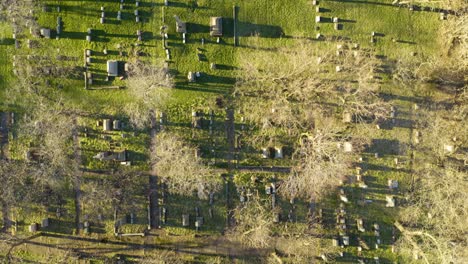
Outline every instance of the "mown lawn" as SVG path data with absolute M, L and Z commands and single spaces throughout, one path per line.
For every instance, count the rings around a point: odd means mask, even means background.
M 65 55 L 76 59 L 69 64 L 83 66 L 83 51 L 90 48 L 93 52 L 90 70 L 96 77 L 96 85 L 125 85 L 124 81 L 105 82 L 106 60 L 113 59 L 131 62 L 135 60 L 134 51 L 138 48 L 144 55 L 140 59 L 159 63 L 166 58 L 160 34 L 160 26 L 164 23 L 169 26 L 167 43 L 171 56 L 169 63 L 170 71 L 175 74 L 176 86 L 167 110 L 167 126 L 173 132 L 179 134 L 200 148 L 204 158 L 218 167 L 225 167 L 225 158 L 228 148 L 225 138 L 225 113 L 224 106 L 228 106 L 239 66 L 238 55 L 262 48 L 275 53 L 275 48 L 287 46 L 299 39 L 314 39 L 317 33 L 324 34 L 325 40 L 314 40 L 311 44 L 325 52 L 336 47 L 337 42 L 359 43 L 361 47 L 384 57 L 389 62 L 414 52 L 416 56 L 428 57 L 433 55 L 438 48 L 436 35 L 439 24 L 438 13 L 423 11 L 410 11 L 406 8 L 393 7 L 390 0 L 360 1 L 319 1 L 320 14 L 327 22 L 315 24 L 316 8 L 307 0 L 171 0 L 169 7 L 163 7 L 163 0 L 142 0 L 139 9 L 142 22 L 136 23 L 134 19 L 135 1 L 125 1 L 121 21 L 117 21 L 116 17 L 120 1 L 48 1 L 40 1 L 49 8 L 47 12 L 37 11 L 40 25 L 54 29 L 58 15 L 62 18 L 64 27 L 59 39 L 40 39 L 40 48 L 29 49 L 24 45 L 16 51 L 10 39 L 11 31 L 4 23 L 0 27 L 0 99 L 8 99 L 8 87 L 14 84 L 11 62 L 12 55 L 39 54 L 45 56 Z M 344 187 L 353 199 L 366 198 L 374 202 L 364 207 L 352 204 L 347 207 L 351 226 L 352 245 L 356 246 L 356 236 L 360 236 L 370 244 L 375 243 L 370 226 L 376 221 L 382 228 L 383 246 L 379 249 L 364 252 L 365 257 L 381 256 L 382 261 L 394 261 L 397 256 L 390 254 L 391 228 L 398 208 L 385 208 L 385 196 L 390 193 L 387 187 L 387 179 L 396 179 L 400 181 L 400 193 L 409 188 L 411 167 L 408 161 L 411 132 L 410 123 L 412 106 L 416 99 L 416 94 L 388 81 L 381 91 L 398 109 L 398 121 L 380 130 L 363 131 L 359 126 L 354 127 L 356 134 L 372 138 L 373 143 L 363 155 L 363 168 L 368 189 L 362 189 L 355 184 Z M 84 79 L 58 79 L 63 86 L 63 96 L 78 108 L 101 115 L 120 115 L 125 104 L 133 100 L 125 89 L 115 90 L 84 90 Z M 202 234 L 218 234 L 223 231 L 227 209 L 224 204 L 225 197 L 223 193 L 219 193 L 215 203 L 213 220 L 207 217 L 208 201 L 201 201 L 191 196 L 171 196 L 167 199 L 168 215 L 166 227 L 169 233 L 176 235 L 193 236 L 193 222 L 190 228 L 181 228 L 181 213 L 189 213 L 193 215 L 195 206 L 199 206 L 206 221 Z M 149 142 L 148 131 L 140 131 L 144 134 L 122 139 L 119 131 L 110 136 L 135 153 L 139 158 L 136 164 L 139 169 L 148 169 L 147 159 Z M 92 160 L 92 155 L 107 148 L 107 143 L 96 135 L 85 138 L 81 135 L 85 166 L 94 169 L 108 169 L 109 165 Z M 215 116 L 212 135 L 207 129 L 193 130 L 190 126 L 192 110 L 214 111 Z M 240 164 L 245 165 L 285 166 L 291 163 L 289 159 L 278 161 L 260 159 L 259 151 L 251 148 L 249 153 L 242 154 Z M 219 43 L 209 35 L 209 20 L 210 16 L 223 16 L 224 35 Z M 332 196 L 320 206 L 327 209 L 326 216 L 333 224 L 334 218 L 333 211 L 339 204 L 337 197 Z M 176 33 L 174 15 L 187 22 L 187 42 L 183 43 L 181 33 Z M 234 33 L 233 6 L 238 6 L 239 13 L 237 27 L 239 46 L 234 46 Z M 298 201 L 298 222 L 305 222 L 307 207 L 306 201 Z M 359 235 L 354 225 L 356 217 L 363 217 L 368 231 Z M 196 83 L 189 83 L 186 76 L 189 71 L 202 73 Z M 83 126 L 97 131 L 94 119 L 82 119 Z M 345 250 L 351 254 L 343 261 L 355 261 L 356 247 L 351 247 Z M 339 17 L 342 29 L 337 31 L 333 28 L 332 17 Z M 99 23 L 101 5 L 108 19 L 104 25 Z M 85 38 L 88 27 L 93 29 L 93 42 L 87 42 Z M 283 215 L 287 215 L 288 201 L 279 200 Z M 143 30 L 143 41 L 137 45 L 136 30 Z M 369 41 L 373 31 L 378 34 L 375 44 Z M 222 108 L 215 105 L 216 99 L 221 99 L 225 104 Z M 250 174 L 237 173 L 248 183 Z M 239 128 L 241 114 L 236 112 L 236 124 Z M 397 157 L 403 163 L 397 167 L 393 161 Z M 120 56 L 116 45 L 121 45 L 124 55 Z M 36 214 L 25 222 L 38 221 Z M 210 63 L 217 63 L 217 69 L 210 69 Z M 331 223 L 330 234 L 335 235 L 336 231 Z M 235 204 L 238 204 L 238 194 L 234 192 Z M 104 49 L 108 49 L 108 55 L 103 54 Z M 72 201 L 67 205 L 72 211 Z M 381 155 L 375 159 L 376 151 Z M 264 186 L 258 186 L 260 193 Z M 62 11 L 57 12 L 59 4 Z M 198 53 L 202 54 L 200 61 Z

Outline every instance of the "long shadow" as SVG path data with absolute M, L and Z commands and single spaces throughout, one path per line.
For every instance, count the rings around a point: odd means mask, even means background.
M 258 34 L 260 37 L 269 38 L 276 38 L 284 36 L 285 34 L 282 28 L 279 26 L 260 24 L 256 24 L 248 22 L 237 21 L 237 33 L 238 37 L 250 36 Z M 234 18 L 223 18 L 223 35 L 226 37 L 234 37 L 233 27 L 234 23 Z
M 0 45 L 11 45 L 15 44 L 15 40 L 12 38 L 5 38 L 0 41 Z
M 235 70 L 239 69 L 238 67 L 230 65 L 220 64 L 216 64 L 216 69 L 221 70 Z
M 210 29 L 208 25 L 194 23 L 188 22 L 186 23 L 187 29 L 187 31 L 191 33 L 205 33 L 209 32 Z
M 418 104 L 423 102 L 427 99 L 420 97 L 415 97 L 407 96 L 397 95 L 386 93 L 379 93 L 379 97 L 380 97 L 387 101 L 396 100 L 401 100 L 415 103 L 419 103 Z
M 171 8 L 169 7 L 185 8 L 190 9 L 191 12 L 195 11 L 197 9 L 207 10 L 211 8 L 209 8 L 205 6 L 198 6 L 198 4 L 194 1 L 188 2 L 191 4 L 180 2 L 169 1 L 169 3 L 168 7 Z
M 397 7 L 391 4 L 378 2 L 365 1 L 357 0 L 328 0 L 332 2 L 349 3 L 363 4 L 370 5 L 375 5 L 384 6 Z
M 379 155 L 398 155 L 400 142 L 398 140 L 382 139 L 372 139 L 372 144 L 371 142 L 370 146 L 365 149 L 365 152 L 372 153 L 379 153 Z

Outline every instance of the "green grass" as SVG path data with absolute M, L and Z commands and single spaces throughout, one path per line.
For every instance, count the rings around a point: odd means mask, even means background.
M 39 54 L 54 57 L 59 54 L 77 58 L 66 65 L 83 66 L 83 50 L 92 49 L 94 53 L 90 69 L 95 74 L 98 85 L 126 85 L 123 81 L 104 82 L 105 60 L 135 61 L 134 53 L 137 29 L 144 31 L 144 40 L 139 47 L 146 55 L 140 59 L 154 62 L 166 59 L 159 31 L 163 19 L 169 27 L 167 45 L 171 52 L 170 69 L 175 75 L 176 84 L 172 98 L 166 110 L 168 129 L 200 147 L 206 163 L 215 161 L 215 167 L 226 168 L 225 154 L 229 150 L 225 138 L 225 110 L 214 105 L 216 98 L 223 98 L 224 102 L 229 101 L 239 65 L 238 55 L 258 49 L 272 50 L 292 44 L 298 39 L 314 39 L 317 33 L 323 34 L 328 41 L 313 41 L 310 45 L 323 50 L 335 49 L 335 42 L 359 43 L 362 48 L 386 57 L 386 63 L 415 52 L 421 57 L 434 55 L 439 47 L 436 38 L 439 22 L 437 13 L 411 11 L 390 5 L 390 0 L 362 1 L 320 1 L 321 15 L 327 19 L 337 17 L 342 20 L 343 30 L 335 31 L 332 23 L 315 23 L 316 9 L 308 0 L 255 0 L 172 0 L 170 7 L 163 7 L 162 0 L 142 0 L 143 23 L 134 23 L 134 2 L 125 1 L 124 20 L 119 23 L 115 18 L 119 5 L 119 1 L 46 1 L 40 2 L 51 7 L 51 12 L 37 11 L 39 25 L 55 29 L 57 17 L 61 15 L 65 30 L 60 39 L 39 39 L 40 48 L 28 49 L 25 44 L 17 51 L 11 43 L 11 29 L 4 24 L 0 24 L 0 36 L 8 37 L 0 41 L 0 102 L 8 101 L 8 87 L 15 83 L 12 73 L 11 55 Z M 370 227 L 374 221 L 381 225 L 384 244 L 380 249 L 363 252 L 365 257 L 379 256 L 389 262 L 396 260 L 396 256 L 390 253 L 391 227 L 399 208 L 385 208 L 385 196 L 388 192 L 387 179 L 400 180 L 400 194 L 409 188 L 410 167 L 407 162 L 397 169 L 393 162 L 394 158 L 407 159 L 411 133 L 407 126 L 393 126 L 389 129 L 365 131 L 359 126 L 350 129 L 358 135 L 371 137 L 375 142 L 365 152 L 362 166 L 366 174 L 368 187 L 366 191 L 353 184 L 345 187 L 350 197 L 372 199 L 373 203 L 364 207 L 352 203 L 347 208 L 353 245 L 344 251 L 356 255 L 355 237 L 359 234 L 354 225 L 357 217 L 363 217 L 368 231 L 360 235 L 371 246 L 374 240 Z M 224 193 L 219 193 L 214 206 L 214 219 L 208 218 L 208 202 L 199 200 L 193 196 L 169 195 L 167 202 L 168 218 L 164 228 L 168 233 L 194 241 L 194 207 L 199 206 L 206 223 L 198 235 L 219 235 L 225 228 L 227 210 Z M 60 93 L 73 106 L 99 116 L 114 116 L 126 120 L 122 113 L 122 107 L 133 100 L 126 90 L 84 90 L 84 80 L 59 78 L 55 82 L 64 86 Z M 97 118 L 80 118 L 80 125 L 90 131 L 90 136 L 80 135 L 84 168 L 110 170 L 115 164 L 93 160 L 92 156 L 109 148 L 109 142 L 101 138 L 99 129 L 96 125 Z M 145 130 L 123 139 L 118 131 L 108 135 L 131 152 L 135 170 L 148 170 L 149 132 Z M 383 76 L 386 82 L 381 90 L 397 108 L 401 119 L 411 120 L 411 108 L 417 92 L 406 90 L 391 83 L 388 76 Z M 261 159 L 258 146 L 254 146 L 241 155 L 240 165 L 286 166 L 290 164 L 290 159 L 279 160 Z M 212 136 L 206 126 L 201 130 L 190 129 L 191 113 L 193 109 L 216 112 Z M 219 44 L 208 33 L 209 16 L 224 16 L 225 35 Z M 325 208 L 329 235 L 336 235 L 333 211 L 339 204 L 337 197 L 332 195 L 321 206 Z M 73 202 L 71 195 L 67 200 L 68 217 L 64 220 L 63 227 L 46 230 L 51 233 L 72 234 Z M 37 209 L 32 213 L 21 213 L 23 228 L 47 214 L 54 218 L 53 213 Z M 11 147 L 14 158 L 22 159 L 27 139 L 11 137 Z M 239 47 L 234 47 L 232 14 L 234 5 L 239 7 Z M 183 44 L 181 34 L 175 32 L 174 14 L 187 22 L 187 43 Z M 297 201 L 298 223 L 306 222 L 307 201 Z M 235 182 L 249 185 L 251 173 L 236 173 Z M 203 73 L 196 83 L 189 83 L 186 76 L 189 71 Z M 181 226 L 182 213 L 190 213 L 192 222 L 188 229 Z M 105 7 L 109 22 L 101 25 L 99 21 L 101 5 Z M 278 203 L 282 208 L 282 215 L 287 217 L 289 201 L 279 199 Z M 93 28 L 95 41 L 89 43 L 85 41 L 87 28 Z M 107 220 L 101 229 L 108 235 L 112 232 L 112 220 Z M 127 231 L 138 231 L 144 228 L 144 223 L 139 221 L 138 225 L 126 226 Z M 264 185 L 272 176 L 259 175 L 263 182 L 256 187 L 262 194 Z M 383 34 L 374 44 L 369 42 L 372 31 Z M 123 51 L 130 55 L 121 57 L 116 50 L 116 44 L 123 44 Z M 146 204 L 137 210 L 139 219 L 143 219 Z M 94 178 L 90 176 L 84 184 L 84 189 L 92 186 Z M 198 61 L 197 49 L 201 49 L 204 60 Z M 236 129 L 239 130 L 240 114 L 236 112 Z M 217 63 L 218 70 L 210 70 L 210 63 Z M 25 258 L 35 259 L 24 252 L 18 252 Z M 234 193 L 230 197 L 238 203 L 238 194 Z M 378 151 L 382 157 L 377 159 L 372 155 Z M 102 52 L 106 47 L 110 52 L 106 57 Z M 55 8 L 59 3 L 62 8 L 59 14 Z M 356 260 L 355 256 L 347 256 L 348 260 Z M 143 205 L 145 195 L 139 194 Z M 129 128 L 122 133 L 132 134 Z M 202 37 L 207 41 L 201 45 Z M 393 42 L 392 38 L 402 41 Z

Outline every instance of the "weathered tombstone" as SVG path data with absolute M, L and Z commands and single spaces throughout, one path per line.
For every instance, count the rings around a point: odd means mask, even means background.
M 280 213 L 275 212 L 273 215 L 273 222 L 275 223 L 279 223 L 280 221 Z
M 333 238 L 332 241 L 332 246 L 337 247 L 339 246 L 339 242 L 338 238 Z
M 111 124 L 111 120 L 109 119 L 104 119 L 103 122 L 103 131 L 111 131 L 112 127 Z
M 100 19 L 100 23 L 103 24 L 105 23 L 105 18 L 101 17 Z
M 43 228 L 47 228 L 49 225 L 49 218 L 44 218 L 42 221 L 41 227 Z
M 388 186 L 390 189 L 394 189 L 398 188 L 398 181 L 396 180 L 389 179 L 388 182 Z
M 340 195 L 340 200 L 346 203 L 350 202 L 349 201 L 347 197 L 345 196 L 347 195 L 341 194 Z
M 190 223 L 189 220 L 189 214 L 183 214 L 182 217 L 182 226 L 184 227 L 188 227 Z
M 118 11 L 117 16 L 117 20 L 119 20 L 120 22 L 121 18 L 121 11 Z
M 453 153 L 455 149 L 454 146 L 455 145 L 449 144 L 444 144 L 444 151 L 447 153 Z
M 358 231 L 363 232 L 365 232 L 365 229 L 363 223 L 363 219 L 361 218 L 359 218 L 355 221 L 357 221 L 357 225 Z
M 343 149 L 345 150 L 343 151 L 348 153 L 353 151 L 353 147 L 351 142 L 344 142 Z
M 135 22 L 138 23 L 140 22 L 140 17 L 138 16 L 135 17 Z
M 339 22 L 339 18 L 337 17 L 333 17 L 332 19 L 333 23 L 338 23 Z
M 342 26 L 342 25 L 338 23 L 334 23 L 334 29 L 337 30 L 341 30 Z
M 281 147 L 275 147 L 275 159 L 282 159 L 283 157 L 283 148 Z
M 135 2 L 135 6 L 138 7 L 140 6 L 140 2 L 138 0 Z
M 33 224 L 29 225 L 29 232 L 36 232 L 38 229 L 38 224 L 36 223 L 31 223 Z
M 135 11 L 134 9 L 134 14 L 135 16 L 139 16 L 139 11 L 137 8 Z
M 350 242 L 349 236 L 345 235 L 346 236 L 342 236 L 343 245 L 345 246 L 349 246 Z
M 395 207 L 395 198 L 393 196 L 387 195 L 386 198 L 386 207 L 390 207 L 391 208 Z

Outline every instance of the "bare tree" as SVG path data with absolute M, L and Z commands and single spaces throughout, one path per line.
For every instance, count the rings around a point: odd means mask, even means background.
M 211 192 L 218 190 L 221 186 L 222 179 L 216 171 L 204 164 L 201 158 L 195 155 L 197 149 L 185 142 L 179 137 L 173 133 L 167 132 L 160 132 L 154 139 L 154 144 L 153 153 L 151 153 L 151 161 L 157 164 L 158 175 L 169 184 L 171 192 L 177 193 L 183 195 L 191 195 L 195 190 L 201 199 L 206 199 L 207 195 Z
M 265 129 L 281 129 L 286 130 L 288 134 L 306 131 L 310 129 L 311 117 L 316 109 L 336 110 L 337 106 L 341 111 L 346 111 L 357 117 L 386 118 L 390 105 L 380 98 L 378 93 L 380 88 L 375 77 L 380 66 L 379 60 L 365 52 L 352 51 L 341 46 L 339 55 L 333 56 L 329 53 L 313 49 L 305 42 L 273 52 L 256 50 L 255 56 L 242 54 L 239 59 L 242 69 L 239 74 L 234 93 L 247 119 Z M 339 71 L 335 72 L 335 65 Z
M 466 191 L 468 187 L 466 179 L 466 173 L 453 168 L 429 168 L 418 172 L 420 177 L 414 192 L 411 196 L 408 206 L 401 211 L 400 218 L 402 225 L 399 229 L 404 233 L 400 246 L 403 251 L 416 251 L 423 256 L 427 263 L 463 263 L 468 256 L 466 252 L 467 239 L 466 234 L 468 207 L 466 202 L 468 198 Z
M 234 211 L 234 218 L 236 219 L 236 223 L 233 229 L 231 235 L 245 245 L 258 248 L 270 248 L 273 244 L 273 232 L 272 230 L 274 225 L 273 220 L 273 211 L 268 208 L 268 203 L 260 198 L 259 196 L 254 195 L 244 204 L 240 204 Z
M 299 197 L 317 200 L 335 189 L 348 173 L 355 159 L 355 154 L 360 152 L 365 145 L 369 143 L 366 139 L 352 138 L 343 134 L 344 128 L 332 118 L 323 117 L 318 119 L 316 123 L 316 129 L 310 133 L 306 133 L 302 135 L 301 142 L 294 155 L 296 163 L 291 173 L 284 181 L 279 189 L 280 193 L 288 197 Z M 351 147 L 351 149 L 344 149 Z
M 467 199 L 466 165 L 468 160 L 468 153 L 466 149 L 468 142 L 466 134 L 468 127 L 466 105 L 451 105 L 450 109 L 438 107 L 436 102 L 431 102 L 427 108 L 418 110 L 417 132 L 413 140 L 416 152 L 413 170 L 414 183 L 412 192 L 408 194 L 408 201 L 400 212 L 399 221 L 396 225 L 403 234 L 402 238 L 399 242 L 399 247 L 402 252 L 410 257 L 413 251 L 420 255 L 426 263 L 465 263 L 468 256 L 465 249 L 468 242 L 466 235 L 468 223 L 466 216 L 468 212 Z
M 145 196 L 145 183 L 147 179 L 143 174 L 131 170 L 123 169 L 115 172 L 108 176 L 104 177 L 95 183 L 91 182 L 83 189 L 83 201 L 85 205 L 85 209 L 87 214 L 95 217 L 99 214 L 108 214 L 114 210 L 121 212 L 127 212 L 139 207 L 140 198 Z
M 141 128 L 147 126 L 151 121 L 151 114 L 153 111 L 162 110 L 171 94 L 171 89 L 174 85 L 172 76 L 169 74 L 168 69 L 160 65 L 153 65 L 140 62 L 131 65 L 127 82 L 128 91 L 130 95 L 134 100 L 129 106 L 125 107 L 124 111 L 128 114 L 133 124 L 137 127 Z

